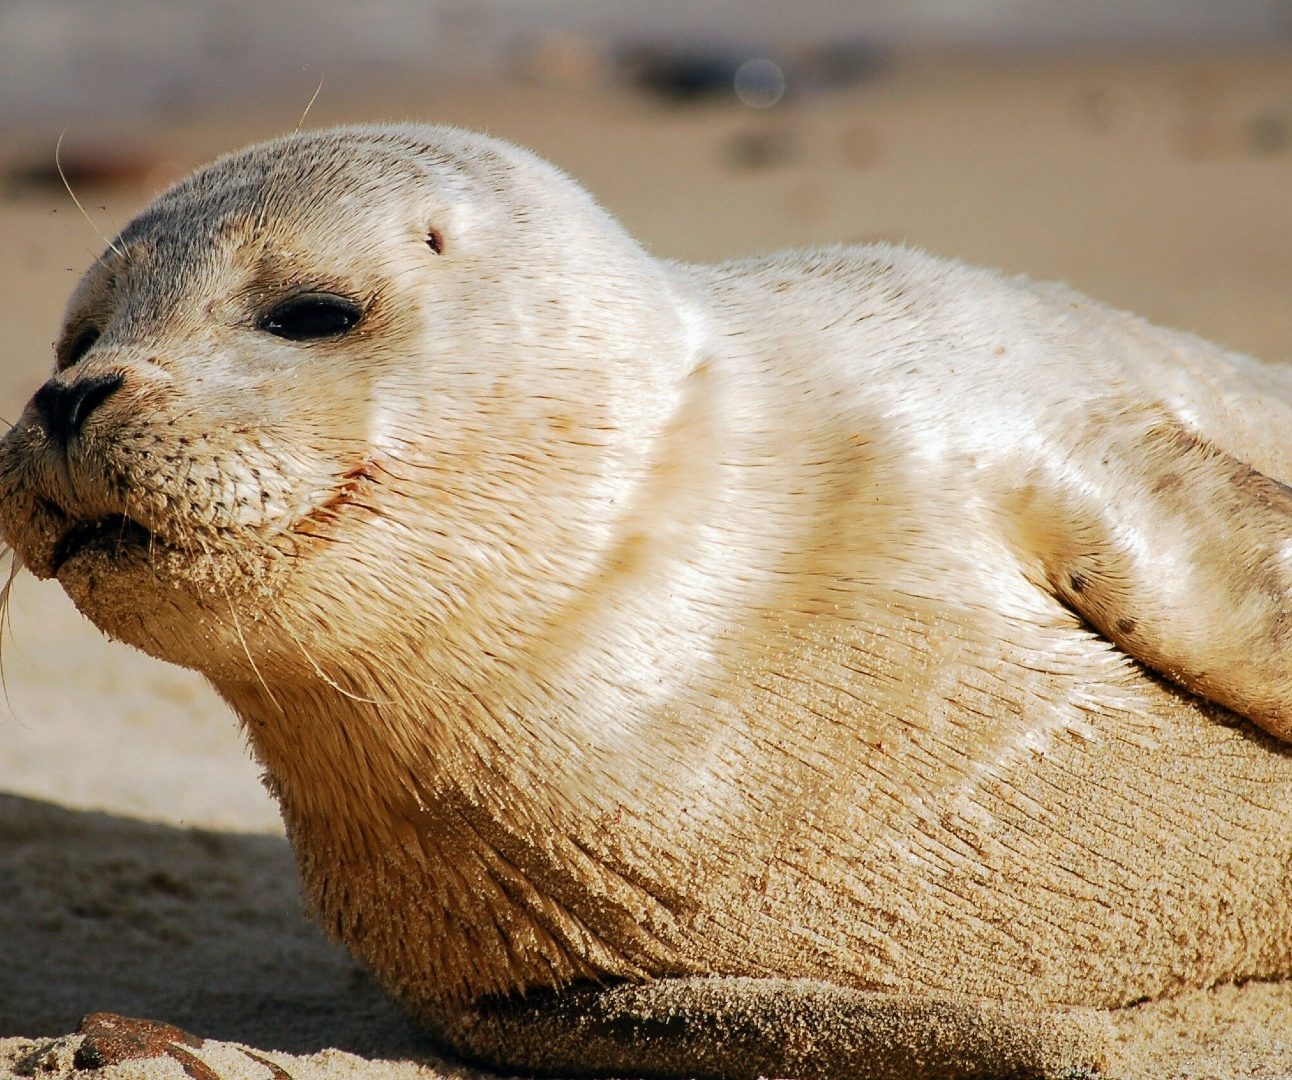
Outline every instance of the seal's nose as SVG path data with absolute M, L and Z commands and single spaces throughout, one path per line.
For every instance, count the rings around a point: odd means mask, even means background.
M 78 433 L 87 417 L 122 385 L 123 377 L 119 372 L 83 378 L 70 383 L 52 379 L 43 385 L 32 398 L 50 438 L 65 446 Z

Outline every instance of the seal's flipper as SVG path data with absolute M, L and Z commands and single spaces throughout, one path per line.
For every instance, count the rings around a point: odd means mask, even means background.
M 1090 1009 L 1048 1009 L 950 998 L 862 992 L 808 980 L 703 977 L 653 980 L 644 984 L 536 993 L 520 999 L 470 1007 L 456 1016 L 445 1036 L 461 1052 L 500 1067 L 560 1075 L 624 1075 L 654 1077 L 721 1077 L 727 1080 L 765 1076 L 860 1080 L 948 1080 L 991 1077 L 1031 1078 L 1096 1076 L 1104 1061 L 1108 1029 L 1105 1015 Z
M 1146 409 L 1118 414 L 1117 423 L 1094 424 L 1068 457 L 1039 465 L 1045 476 L 1024 496 L 1011 500 L 1024 519 L 1025 542 L 1040 559 L 1043 577 L 1058 598 L 1121 649 L 1170 680 L 1245 717 L 1283 740 L 1292 738 L 1292 492 L 1160 412 Z

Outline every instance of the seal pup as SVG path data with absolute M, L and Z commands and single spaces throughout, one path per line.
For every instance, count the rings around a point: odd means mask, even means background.
M 867 1076 L 1049 1074 L 1104 1061 L 1099 1010 L 1227 980 L 1285 977 L 1292 969 L 1288 618 L 1288 375 L 1052 287 L 1012 280 L 892 246 L 829 248 L 701 267 L 652 259 L 570 178 L 521 149 L 461 130 L 397 126 L 300 133 L 220 159 L 156 199 L 87 272 L 69 303 L 54 372 L 0 444 L 0 532 L 34 575 L 55 578 L 104 633 L 206 675 L 239 715 L 279 802 L 313 909 L 404 1004 L 460 1052 L 504 1068 L 581 1073 Z

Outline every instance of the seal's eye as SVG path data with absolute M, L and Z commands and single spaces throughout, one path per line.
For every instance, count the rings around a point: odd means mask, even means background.
M 100 330 L 93 326 L 86 326 L 80 330 L 61 351 L 59 358 L 60 369 L 65 369 L 78 363 L 91 349 L 100 338 Z
M 338 337 L 346 333 L 358 323 L 363 313 L 362 308 L 354 301 L 339 295 L 323 293 L 309 293 L 295 296 L 280 303 L 263 315 L 258 323 L 259 328 L 278 337 L 293 341 L 302 341 Z

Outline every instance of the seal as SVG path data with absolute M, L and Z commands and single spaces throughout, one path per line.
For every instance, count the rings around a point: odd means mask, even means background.
M 89 270 L 70 301 L 53 373 L 0 444 L 0 532 L 31 573 L 56 579 L 105 634 L 205 674 L 241 719 L 285 820 L 314 912 L 408 1008 L 459 1051 L 503 1068 L 666 1076 L 1043 1074 L 1106 1061 L 1100 1010 L 1227 981 L 1292 974 L 1292 663 L 1289 658 L 1292 376 L 1073 294 L 883 245 L 800 251 L 704 267 L 653 259 L 571 179 L 520 148 L 460 130 L 395 125 L 300 133 L 222 158 L 158 197 Z

